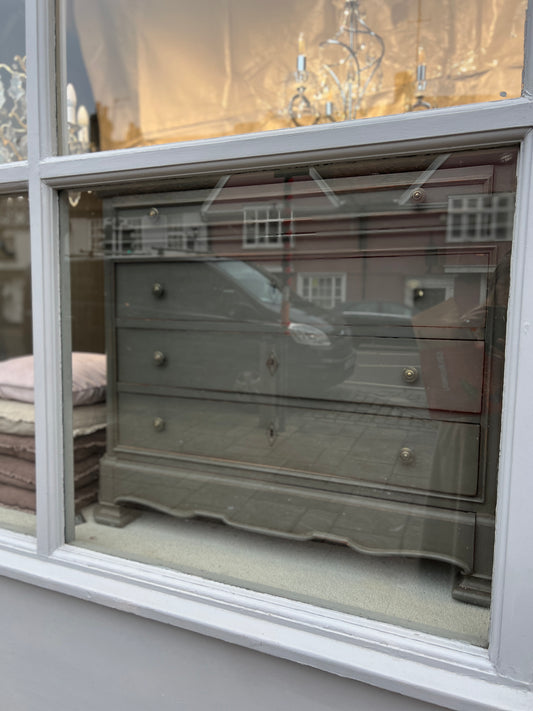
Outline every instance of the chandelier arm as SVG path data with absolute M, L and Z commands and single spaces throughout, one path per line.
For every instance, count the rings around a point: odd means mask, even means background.
M 13 108 L 9 115 L 10 118 L 14 118 L 17 120 L 20 127 L 19 131 L 22 132 L 26 130 L 27 126 L 19 115 L 15 111 Z M 16 127 L 15 130 L 17 130 Z
M 365 34 L 375 39 L 380 44 L 380 55 L 366 66 L 372 66 L 373 64 L 381 62 L 385 53 L 385 46 L 384 41 L 381 36 L 371 29 L 359 15 L 356 25 L 353 27 L 353 20 L 351 20 L 351 26 L 344 25 L 343 24 L 338 34 L 340 34 L 344 31 L 349 33 L 351 37 L 358 34 L 362 35 Z M 327 40 L 321 43 L 321 45 L 328 43 L 336 43 L 343 46 L 349 53 L 352 53 L 352 49 L 347 45 L 336 38 Z M 361 25 L 363 29 L 359 29 L 357 25 Z
M 24 158 L 19 152 L 15 144 L 11 141 L 2 136 L 2 141 L 4 145 L 9 147 L 16 158 L 18 160 L 24 160 Z
M 355 118 L 362 98 L 361 87 L 361 74 L 362 72 L 360 63 L 357 54 L 353 54 L 352 60 L 355 64 L 356 88 L 356 96 L 355 107 L 354 104 L 354 97 L 353 80 L 348 78 L 348 86 L 349 90 L 348 101 L 348 105 L 346 113 L 346 118 L 351 120 Z
M 359 21 L 362 26 L 363 24 L 364 30 L 359 32 L 362 34 L 367 34 L 372 37 L 376 39 L 379 43 L 381 47 L 381 53 L 379 57 L 380 61 L 383 57 L 385 52 L 385 48 L 384 41 L 381 36 L 371 29 L 364 21 L 365 20 L 360 19 Z
M 344 112 L 346 112 L 346 94 L 341 83 L 339 79 L 333 70 L 329 65 L 325 64 L 324 63 L 323 67 L 330 75 L 336 84 L 340 94 L 344 109 Z
M 311 108 L 311 104 L 307 96 L 303 93 L 296 93 L 292 98 L 289 103 L 289 114 L 293 122 L 296 126 L 301 127 L 302 125 L 297 120 L 295 116 L 294 108 L 294 104 L 296 100 L 300 100 L 309 108 Z M 319 117 L 317 117 L 313 123 L 313 125 L 317 123 Z
M 433 108 L 432 107 L 430 103 L 424 100 L 423 96 L 419 96 L 417 97 L 416 98 L 416 102 L 413 104 L 409 110 L 412 111 L 418 108 L 429 109 Z
M 363 87 L 360 94 L 361 99 L 365 95 L 368 88 L 380 66 L 383 57 L 385 52 L 385 47 L 383 39 L 378 35 L 371 30 L 370 33 L 379 43 L 381 47 L 381 51 L 380 55 L 373 60 L 373 62 L 369 63 L 365 68 L 369 70 L 369 72 Z M 359 108 L 360 100 L 359 102 L 357 109 Z
M 8 65 L 3 63 L 0 63 L 0 69 L 3 69 L 10 73 L 12 75 L 16 74 L 20 74 L 20 72 L 18 70 L 14 69 Z
M 367 78 L 361 93 L 361 99 L 365 94 L 368 87 L 372 81 L 379 67 L 379 64 L 375 66 L 369 74 Z
M 356 52 L 347 44 L 335 38 L 326 40 L 318 46 L 331 45 L 337 45 L 347 52 L 348 58 L 352 60 L 356 66 L 357 86 L 357 100 L 355 106 L 355 111 L 357 111 L 365 91 L 374 74 L 374 70 L 365 85 L 363 90 L 361 90 L 361 78 L 362 72 L 372 67 L 372 63 L 367 65 L 362 68 Z M 326 62 L 323 66 L 331 75 L 334 79 L 341 94 L 344 110 L 344 118 L 354 119 L 356 115 L 352 115 L 353 111 L 353 106 L 352 99 L 353 91 L 349 91 L 349 94 L 346 94 L 339 79 L 331 67 Z
M 341 47 L 358 63 L 358 67 L 360 67 L 357 57 L 357 53 L 347 44 L 337 39 L 330 38 L 320 43 L 318 47 L 322 47 L 326 45 L 336 45 Z M 379 56 L 366 64 L 361 71 L 369 69 L 380 62 L 384 55 L 384 41 L 377 35 L 374 36 L 380 41 L 381 52 Z

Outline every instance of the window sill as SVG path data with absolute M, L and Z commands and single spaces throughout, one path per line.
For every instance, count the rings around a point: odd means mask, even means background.
M 130 562 L 65 545 L 47 559 L 35 555 L 34 546 L 21 535 L 4 533 L 1 542 L 0 575 L 168 624 L 332 673 L 458 711 L 518 711 L 530 709 L 533 701 L 533 689 L 501 677 L 490 662 L 486 651 L 466 644 L 322 609 L 306 604 L 202 579 L 194 576 Z

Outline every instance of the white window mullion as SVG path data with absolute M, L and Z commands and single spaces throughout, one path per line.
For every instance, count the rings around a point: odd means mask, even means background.
M 531 404 L 533 400 L 533 380 L 531 376 L 531 366 L 533 362 L 533 280 L 529 277 L 533 272 L 533 144 L 533 130 L 524 141 L 520 157 L 511 280 L 502 425 L 502 449 L 499 473 L 494 574 L 493 583 L 491 636 L 489 651 L 494 664 L 501 674 L 520 681 L 533 683 L 533 617 L 531 610 L 533 595 L 533 558 L 531 554 L 531 542 L 533 538 L 533 519 L 531 512 L 533 497 L 533 478 L 530 473 L 533 459 L 533 439 L 531 435 Z
M 529 97 L 533 97 L 533 0 L 529 0 L 527 9 L 524 33 L 524 59 L 523 82 L 523 95 Z
M 64 542 L 63 488 L 62 484 L 63 454 L 61 379 L 61 344 L 59 335 L 60 307 L 59 272 L 59 218 L 55 192 L 41 182 L 40 160 L 53 153 L 56 144 L 55 109 L 54 3 L 50 0 L 26 0 L 27 89 L 28 117 L 28 155 L 32 274 L 33 333 L 35 378 L 36 493 L 37 505 L 37 549 L 40 554 L 48 555 Z

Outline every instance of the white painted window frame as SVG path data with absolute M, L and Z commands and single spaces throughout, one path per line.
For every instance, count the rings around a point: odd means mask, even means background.
M 520 99 L 345 123 L 79 156 L 56 157 L 54 19 L 54 0 L 25 0 L 28 68 L 28 162 L 0 166 L 0 193 L 29 190 L 30 206 L 36 415 L 37 539 L 0 530 L 0 574 L 201 633 L 453 709 L 518 711 L 533 708 L 533 556 L 530 551 L 533 538 L 533 497 L 531 415 L 533 396 L 533 280 L 523 278 L 533 272 L 533 2 L 529 3 L 523 95 Z M 64 421 L 68 428 L 68 389 L 63 399 L 63 380 L 68 383 L 70 358 L 63 357 L 60 333 L 60 289 L 59 190 L 126 181 L 139 182 L 161 176 L 240 169 L 374 155 L 381 156 L 521 142 L 518 181 L 507 350 L 502 430 L 491 628 L 489 650 L 272 596 L 242 589 L 65 545 L 73 522 L 65 520 L 62 475 L 65 457 Z
M 292 230 L 293 226 L 293 217 L 292 210 L 289 216 L 284 216 L 284 207 L 281 203 L 267 204 L 250 205 L 244 208 L 243 217 L 243 226 L 242 247 L 247 250 L 260 249 L 278 249 L 284 245 L 284 230 L 290 225 L 288 244 L 293 247 L 294 241 Z M 274 235 L 276 240 L 268 240 L 269 235 Z
M 299 295 L 315 303 L 318 303 L 309 294 L 304 296 L 304 283 L 306 279 L 331 279 L 332 293 L 333 301 L 335 297 L 334 290 L 335 292 L 334 279 L 340 279 L 340 301 L 326 308 L 332 308 L 338 304 L 346 301 L 346 290 L 347 274 L 342 272 L 297 272 L 297 286 L 296 290 Z
M 465 242 L 476 242 L 508 240 L 512 227 L 514 207 L 511 193 L 498 193 L 490 195 L 484 194 L 449 196 L 448 201 L 446 243 L 455 244 Z M 505 230 L 503 237 L 498 237 L 498 215 L 505 215 L 505 222 L 503 226 Z M 475 228 L 473 235 L 468 220 L 472 216 L 475 220 Z

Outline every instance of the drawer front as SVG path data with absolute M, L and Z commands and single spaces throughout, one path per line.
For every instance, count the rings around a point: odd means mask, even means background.
M 406 339 L 373 339 L 356 349 L 351 349 L 352 337 L 344 336 L 345 345 L 330 355 L 324 351 L 308 349 L 299 351 L 288 335 L 260 332 L 257 327 L 215 326 L 211 329 L 189 328 L 185 324 L 178 330 L 122 328 L 117 330 L 118 378 L 120 382 L 172 387 L 184 387 L 281 395 L 298 398 L 326 399 L 341 402 L 361 402 L 476 414 L 481 411 L 484 352 L 482 341 L 441 341 Z
M 146 262 L 148 263 L 115 263 L 115 276 L 116 314 L 118 318 L 138 318 L 173 319 L 178 317 L 180 306 L 180 293 L 179 286 L 176 282 L 176 270 L 172 263 Z
M 171 330 L 128 328 L 117 328 L 118 382 L 171 387 L 188 387 L 197 389 L 285 396 L 299 398 L 326 398 L 350 400 L 352 396 L 349 387 L 343 388 L 342 384 L 350 378 L 355 362 L 350 336 L 340 336 L 329 348 L 300 347 L 288 334 L 263 330 L 259 324 L 187 324 L 181 322 L 178 329 Z M 333 387 L 339 383 L 341 389 Z
M 228 313 L 236 304 L 241 307 L 246 303 L 251 308 L 261 300 L 260 285 L 254 298 L 245 279 L 233 279 L 216 265 L 216 259 L 195 260 L 129 262 L 114 262 L 116 313 L 119 318 L 148 318 L 169 320 L 180 318 L 180 314 L 210 314 L 220 306 L 220 314 Z M 361 311 L 362 304 L 345 303 L 339 305 L 328 317 L 340 327 L 349 327 L 360 339 L 373 338 L 423 338 L 457 340 L 484 340 L 486 315 L 484 309 L 478 309 L 475 318 L 462 318 L 454 302 L 448 300 L 414 315 Z M 411 256 L 403 258 L 396 256 L 374 258 L 370 257 L 346 259 L 347 268 L 357 274 L 364 268 L 370 274 L 376 272 L 375 279 L 382 279 L 384 274 L 395 274 L 402 271 L 402 265 L 409 264 L 409 273 L 419 271 L 424 275 L 427 268 L 426 258 Z M 320 271 L 335 273 L 339 269 L 338 262 L 320 259 Z M 305 271 L 306 266 L 294 257 L 295 271 Z M 233 264 L 243 264 L 238 260 Z
M 349 381 L 355 398 L 358 391 L 366 394 L 370 401 L 379 403 L 421 407 L 444 411 L 477 414 L 481 412 L 483 387 L 484 359 L 484 342 L 471 340 L 467 341 L 427 339 L 402 339 L 368 338 L 356 348 L 356 366 Z
M 258 299 L 251 298 L 243 287 L 230 278 L 219 267 L 216 259 L 196 259 L 164 262 L 113 262 L 115 279 L 115 314 L 120 319 L 188 320 L 194 322 L 214 319 L 231 319 L 237 311 L 249 315 L 257 305 Z
M 236 462 L 256 471 L 266 467 L 282 474 L 308 474 L 315 482 L 334 477 L 336 481 L 359 482 L 385 487 L 394 487 L 453 495 L 474 496 L 477 490 L 479 437 L 479 427 L 475 425 L 356 414 L 298 408 L 248 404 L 196 399 L 122 393 L 118 397 L 117 439 L 120 446 L 213 458 L 227 462 Z
M 272 342 L 265 334 L 240 332 L 236 330 L 189 330 L 185 326 L 181 330 L 117 329 L 117 372 L 119 382 L 161 386 L 233 391 L 246 390 L 257 391 L 260 378 L 267 393 L 271 392 L 277 377 L 269 375 L 266 364 L 266 344 Z

